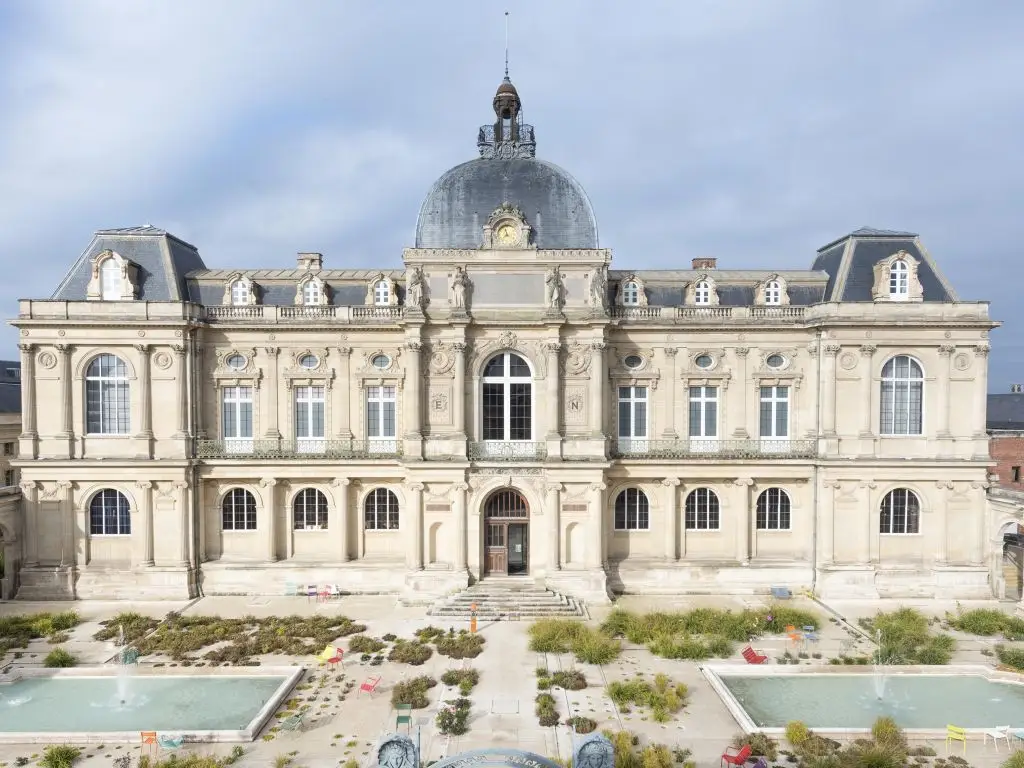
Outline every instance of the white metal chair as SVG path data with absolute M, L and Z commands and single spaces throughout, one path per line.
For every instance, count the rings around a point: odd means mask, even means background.
M 1010 740 L 1011 734 L 1011 726 L 1008 725 L 1004 726 L 998 726 L 989 730 L 984 731 L 983 736 L 983 745 L 986 745 L 990 738 L 993 742 L 998 752 L 999 749 L 998 745 L 1000 740 L 1004 740 L 1007 745 L 1008 751 L 1013 751 Z

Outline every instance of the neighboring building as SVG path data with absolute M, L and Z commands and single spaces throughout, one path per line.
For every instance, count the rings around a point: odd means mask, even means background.
M 8 361 L 0 360 L 0 481 L 0 487 L 18 486 L 17 470 L 11 466 L 11 461 L 17 457 L 21 430 L 21 392 L 20 361 Z
M 396 592 L 409 599 L 437 597 L 490 574 L 521 574 L 592 602 L 616 592 L 766 592 L 773 585 L 815 589 L 824 596 L 929 596 L 979 598 L 991 595 L 993 535 L 985 498 L 989 455 L 985 425 L 989 304 L 960 300 L 916 234 L 863 228 L 823 246 L 808 269 L 719 270 L 714 259 L 694 258 L 690 269 L 609 271 L 613 254 L 599 246 L 597 220 L 582 186 L 561 168 L 535 158 L 534 128 L 522 122 L 517 91 L 506 78 L 492 101 L 497 119 L 478 133 L 479 157 L 443 173 L 425 198 L 403 269 L 331 269 L 316 253 L 301 253 L 294 269 L 207 268 L 194 247 L 153 226 L 99 231 L 48 300 L 22 300 L 15 324 L 22 336 L 24 424 L 19 462 L 26 501 L 21 597 L 170 596 L 222 593 L 283 593 L 289 584 L 335 583 L 348 592 Z
M 990 436 L 990 452 L 995 464 L 994 472 L 998 477 L 998 486 L 1009 489 L 1024 490 L 1024 423 L 1024 395 L 1016 385 L 1009 394 L 988 394 L 987 419 L 987 429 Z

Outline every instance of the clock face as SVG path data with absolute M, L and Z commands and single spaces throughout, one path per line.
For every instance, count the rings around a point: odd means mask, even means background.
M 514 228 L 508 224 L 504 224 L 497 230 L 497 235 L 499 242 L 506 244 L 510 244 L 514 242 L 516 238 L 516 233 Z

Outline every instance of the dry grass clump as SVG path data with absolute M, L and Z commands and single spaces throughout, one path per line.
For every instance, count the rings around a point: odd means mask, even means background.
M 667 675 L 659 673 L 652 683 L 638 677 L 628 681 L 614 681 L 607 686 L 607 694 L 621 708 L 633 705 L 646 707 L 651 710 L 651 716 L 656 722 L 663 723 L 671 719 L 671 715 L 677 713 L 686 705 L 688 697 L 688 687 L 681 683 L 673 683 Z
M 529 628 L 530 650 L 539 653 L 573 653 L 579 662 L 595 664 L 605 664 L 615 659 L 621 651 L 621 644 L 618 640 L 588 626 L 580 621 L 569 619 L 552 619 L 539 619 Z

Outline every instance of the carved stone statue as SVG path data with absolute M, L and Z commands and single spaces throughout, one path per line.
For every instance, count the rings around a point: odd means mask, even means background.
M 607 295 L 607 269 L 603 266 L 595 269 L 591 276 L 590 286 L 591 300 L 592 306 L 602 309 L 606 309 Z
M 614 749 L 610 741 L 600 733 L 591 733 L 577 742 L 574 750 L 573 761 L 573 766 L 577 768 L 614 768 Z
M 560 310 L 563 304 L 563 284 L 559 268 L 555 267 L 548 271 L 545 278 L 546 292 L 546 304 L 550 310 Z
M 450 305 L 453 310 L 466 310 L 466 299 L 469 280 L 463 268 L 458 266 L 452 279 L 450 291 Z
M 422 310 L 424 301 L 424 282 L 422 270 L 417 265 L 408 270 L 406 282 L 406 306 Z
M 378 749 L 377 763 L 382 768 L 416 768 L 418 762 L 415 744 L 410 737 L 404 735 L 392 734 L 381 743 Z

